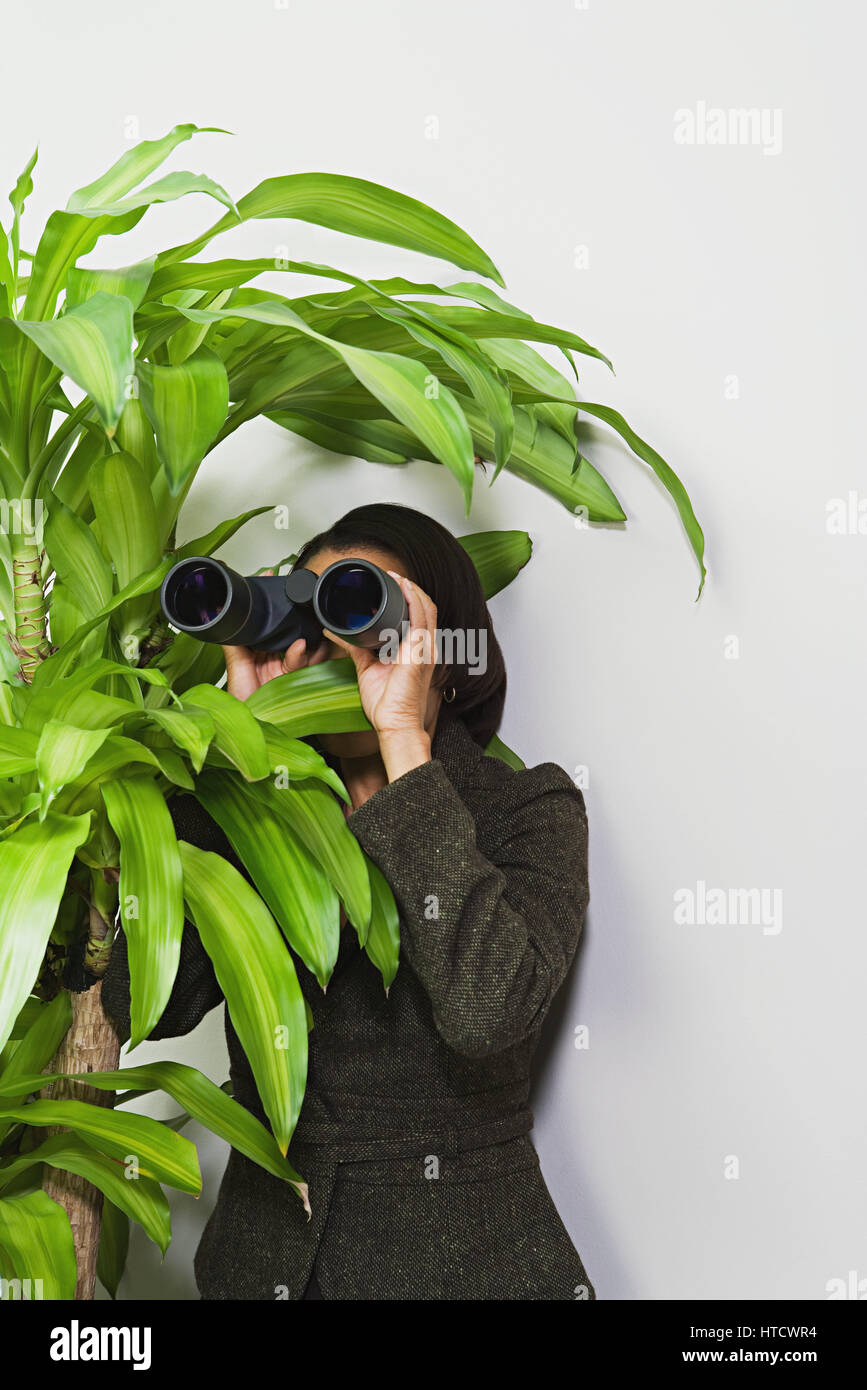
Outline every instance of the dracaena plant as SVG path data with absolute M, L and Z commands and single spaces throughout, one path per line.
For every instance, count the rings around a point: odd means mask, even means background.
M 577 334 L 537 322 L 482 281 L 504 283 L 490 259 L 464 231 L 429 207 L 386 187 L 346 176 L 303 173 L 268 179 L 236 202 L 211 178 L 180 171 L 146 181 L 197 126 L 184 125 L 127 151 L 105 175 L 74 193 L 24 252 L 20 227 L 36 156 L 10 194 L 11 216 L 0 230 L 0 1082 L 0 1277 L 47 1298 L 92 1297 L 97 1247 L 100 1278 L 114 1295 L 132 1220 L 165 1251 L 171 1235 L 165 1186 L 197 1194 L 201 1183 L 195 1147 L 179 1130 L 191 1115 L 307 1198 L 306 1185 L 286 1157 L 305 1087 L 309 1018 L 295 966 L 327 984 L 338 951 L 340 903 L 387 989 L 398 967 L 397 911 L 386 882 L 364 855 L 340 812 L 343 786 L 306 737 L 367 726 L 350 662 L 343 660 L 280 677 L 242 703 L 220 688 L 220 650 L 172 633 L 159 612 L 160 581 L 179 556 L 214 553 L 264 505 L 178 547 L 178 513 L 205 456 L 246 421 L 261 415 L 328 450 L 391 464 L 422 458 L 451 470 L 469 510 L 477 460 L 527 479 L 591 521 L 620 521 L 625 515 L 610 486 L 579 450 L 575 424 L 582 416 L 607 423 L 656 472 L 675 501 L 704 576 L 702 535 L 684 488 L 659 455 L 607 406 L 578 399 L 575 384 L 531 345 L 554 345 L 575 377 L 575 354 L 608 361 Z M 148 1036 L 165 1008 L 176 975 L 185 915 L 193 919 L 223 987 L 232 1020 L 249 1057 L 269 1124 L 267 1128 L 196 1069 L 169 1061 L 117 1069 L 120 1044 L 99 1000 L 117 922 L 129 938 L 132 1047 Z M 333 267 L 271 256 L 246 260 L 197 260 L 212 239 L 245 220 L 291 218 L 436 257 L 482 279 L 443 283 L 364 279 Z M 112 239 L 135 227 L 151 205 L 195 193 L 224 205 L 220 218 L 197 238 L 116 270 L 82 265 L 98 245 L 107 260 L 122 260 Z M 248 874 L 176 838 L 167 801 L 179 788 L 196 796 L 222 827 Z M 507 530 L 464 537 L 489 596 L 509 582 L 530 556 L 527 534 Z M 156 1089 L 175 1098 L 182 1115 L 164 1123 L 120 1108 L 123 1101 Z M 250 287 L 265 272 L 285 274 L 286 295 Z

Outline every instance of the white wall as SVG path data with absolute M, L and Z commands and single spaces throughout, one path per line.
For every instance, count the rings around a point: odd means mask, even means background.
M 468 526 L 449 477 L 425 463 L 396 470 L 322 455 L 261 422 L 233 438 L 207 462 L 188 504 L 186 534 L 255 503 L 290 503 L 289 539 L 261 519 L 226 551 L 238 566 L 280 557 L 323 521 L 367 499 L 408 500 L 458 531 L 523 524 L 536 543 L 531 567 L 493 606 L 512 679 L 503 734 L 528 760 L 588 765 L 593 894 L 580 961 L 560 1001 L 535 1099 L 535 1139 L 551 1190 L 602 1298 L 826 1298 L 826 1281 L 865 1268 L 862 984 L 867 963 L 863 909 L 865 535 L 826 533 L 826 503 L 863 485 L 863 439 L 853 403 L 864 373 L 860 61 L 864 37 L 855 5 L 794 0 L 567 0 L 316 2 L 79 0 L 17 9 L 0 85 L 6 188 L 40 139 L 34 223 L 118 156 L 129 116 L 149 138 L 186 119 L 234 130 L 179 149 L 172 166 L 210 172 L 238 195 L 267 175 L 314 168 L 352 173 L 393 185 L 445 211 L 470 231 L 504 271 L 510 297 L 540 318 L 576 329 L 613 356 L 619 376 L 586 367 L 586 396 L 617 404 L 686 479 L 708 538 L 709 584 L 696 606 L 697 573 L 671 503 L 652 477 L 613 443 L 591 450 L 624 500 L 629 525 L 580 531 L 558 504 L 509 476 L 478 490 Z M 198 1131 L 207 1195 L 174 1200 L 175 1242 L 164 1265 L 137 1232 L 124 1297 L 196 1297 L 190 1260 L 225 1161 L 225 1147 Z M 273 254 L 274 244 L 369 273 L 445 274 L 441 264 L 290 223 L 241 228 L 205 254 Z M 677 925 L 673 894 L 702 880 L 712 887 L 782 890 L 782 929 L 774 935 L 758 925 Z M 676 144 L 673 113 L 698 104 L 781 110 L 781 148 Z M 181 240 L 214 219 L 205 199 L 151 212 L 126 243 L 124 258 Z M 219 1010 L 188 1040 L 141 1047 L 135 1058 L 178 1057 L 223 1081 L 226 1062 Z M 572 1045 L 578 1026 L 589 1025 L 590 1050 Z M 724 1176 L 732 1154 L 741 1176 Z

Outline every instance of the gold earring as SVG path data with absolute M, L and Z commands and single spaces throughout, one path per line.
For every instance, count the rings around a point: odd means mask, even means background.
M 451 703 L 454 701 L 456 694 L 455 686 L 451 686 L 449 692 L 444 692 L 442 698 L 447 703 Z

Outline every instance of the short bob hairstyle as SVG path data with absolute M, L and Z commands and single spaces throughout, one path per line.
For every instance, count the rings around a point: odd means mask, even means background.
M 329 548 L 348 555 L 357 547 L 366 546 L 390 552 L 400 561 L 402 571 L 432 599 L 437 609 L 438 628 L 486 631 L 486 671 L 474 673 L 467 663 L 439 666 L 434 685 L 444 690 L 455 687 L 454 701 L 441 703 L 439 719 L 460 717 L 476 743 L 484 748 L 500 726 L 506 693 L 506 668 L 477 572 L 466 551 L 445 527 L 420 511 L 399 504 L 381 503 L 356 507 L 303 545 L 294 564 L 302 568 L 313 556 Z

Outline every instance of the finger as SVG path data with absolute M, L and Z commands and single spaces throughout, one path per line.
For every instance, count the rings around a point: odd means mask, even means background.
M 389 571 L 392 577 L 399 583 L 407 603 L 409 618 L 412 627 L 432 628 L 435 622 L 436 610 L 432 601 L 424 591 L 406 577 Z
M 356 670 L 359 675 L 377 660 L 376 654 L 368 649 L 359 647 L 349 643 L 325 629 L 324 634 L 325 638 L 346 652 L 354 662 Z
M 402 585 L 410 618 L 407 635 L 400 646 L 400 659 L 421 667 L 420 673 L 423 681 L 431 682 L 439 662 L 439 648 L 436 636 L 436 605 L 418 584 L 404 578 Z M 428 633 L 420 654 L 418 650 L 418 638 L 413 635 L 420 631 Z
M 284 673 L 288 673 L 304 668 L 308 663 L 306 657 L 306 640 L 302 637 L 291 644 L 284 653 L 282 659 L 282 665 Z
M 423 592 L 407 578 L 394 575 L 399 580 L 407 605 L 409 620 L 409 627 L 401 642 L 400 659 L 427 666 L 431 671 L 436 660 L 435 637 L 435 610 L 429 599 L 430 610 L 426 610 L 422 597 Z M 413 634 L 420 630 L 429 632 L 429 641 L 426 645 L 427 661 L 418 662 L 414 657 L 417 649 Z
M 308 658 L 307 665 L 312 666 L 321 663 L 330 659 L 330 645 L 328 641 L 323 638 L 319 645 Z
M 247 698 L 260 682 L 254 653 L 244 646 L 228 645 L 221 645 L 226 667 L 227 686 L 228 692 L 243 700 Z
M 405 601 L 406 609 L 406 617 L 398 649 L 397 660 L 402 663 L 411 661 L 413 632 L 418 615 L 418 601 L 412 593 L 410 582 L 406 577 L 392 571 L 387 571 L 399 585 Z
M 402 589 L 406 592 L 407 585 L 420 600 L 425 612 L 436 613 L 436 607 L 433 601 L 422 587 L 409 579 L 392 571 L 386 572 L 399 583 Z
M 324 628 L 323 633 L 323 640 L 329 642 L 343 650 L 348 654 L 352 655 L 353 646 L 344 639 L 335 635 L 328 630 Z
M 428 594 L 416 584 L 415 589 L 420 598 L 425 617 L 425 624 L 432 634 L 432 636 L 435 632 L 437 619 L 437 609 L 435 604 Z
M 225 645 L 221 644 L 221 647 L 227 667 L 232 666 L 238 666 L 255 661 L 255 654 L 252 649 L 241 645 Z

